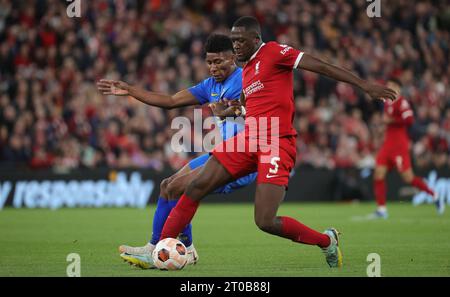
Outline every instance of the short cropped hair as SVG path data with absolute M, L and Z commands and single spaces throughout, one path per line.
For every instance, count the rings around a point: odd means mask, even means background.
M 234 52 L 233 47 L 232 41 L 231 40 L 228 36 L 221 34 L 213 34 L 208 37 L 208 38 L 205 45 L 205 52 L 208 53 L 217 53 L 229 51 Z
M 243 27 L 247 30 L 245 31 L 255 31 L 260 37 L 261 35 L 261 30 L 260 25 L 258 21 L 255 17 L 249 16 L 244 16 L 242 17 L 241 17 L 234 22 L 233 27 Z
M 388 82 L 392 82 L 399 86 L 400 87 L 402 87 L 402 83 L 399 78 L 395 77 L 389 77 L 387 81 Z

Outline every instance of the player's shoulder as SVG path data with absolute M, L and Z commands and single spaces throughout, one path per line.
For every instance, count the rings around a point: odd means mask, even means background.
M 241 67 L 236 67 L 235 71 L 231 74 L 235 77 L 237 77 L 242 76 L 243 70 Z
M 224 98 L 233 99 L 239 98 L 240 94 L 242 90 L 242 68 L 238 67 L 231 75 L 229 79 L 226 80 L 223 87 L 225 91 L 224 96 Z
M 269 41 L 271 42 L 267 42 L 264 47 L 266 51 L 270 53 L 271 55 L 282 56 L 286 55 L 287 53 L 293 49 L 294 48 L 290 45 L 286 44 L 281 44 L 275 41 Z
M 234 85 L 237 83 L 240 83 L 242 80 L 243 71 L 242 68 L 238 67 L 232 72 L 229 77 L 225 82 L 225 84 L 229 84 Z
M 274 41 L 268 41 L 270 42 L 266 42 L 264 46 L 264 47 L 269 48 L 273 48 L 277 46 L 281 46 L 280 45 L 278 42 Z
M 289 46 L 287 45 L 281 44 L 275 41 L 270 41 L 266 43 L 263 48 L 266 50 L 271 51 L 279 51 Z
M 214 78 L 211 76 L 209 77 L 208 77 L 204 79 L 199 83 L 202 87 L 207 88 L 208 88 L 212 87 L 215 83 L 216 82 Z

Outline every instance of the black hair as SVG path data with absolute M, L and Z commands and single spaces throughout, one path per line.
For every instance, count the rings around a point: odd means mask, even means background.
M 205 52 L 208 53 L 217 53 L 229 51 L 234 52 L 233 47 L 232 41 L 231 40 L 228 36 L 221 34 L 211 34 L 208 38 L 205 45 Z
M 396 84 L 400 87 L 402 87 L 402 83 L 399 78 L 395 77 L 389 77 L 387 81 L 390 82 L 392 82 Z
M 259 35 L 257 36 L 261 36 L 261 30 L 260 25 L 258 21 L 255 17 L 249 16 L 244 16 L 242 17 L 241 17 L 234 22 L 233 27 L 244 27 L 246 31 L 254 31 Z

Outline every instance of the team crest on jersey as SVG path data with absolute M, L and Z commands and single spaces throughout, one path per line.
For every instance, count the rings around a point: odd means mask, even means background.
M 255 75 L 259 74 L 259 70 L 260 62 L 262 61 L 258 61 L 255 66 Z

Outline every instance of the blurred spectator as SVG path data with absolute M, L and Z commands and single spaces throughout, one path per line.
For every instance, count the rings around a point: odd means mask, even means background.
M 173 93 L 197 83 L 208 75 L 203 60 L 202 43 L 212 31 L 227 33 L 233 21 L 243 14 L 255 15 L 261 22 L 264 39 L 287 43 L 347 68 L 366 79 L 383 81 L 390 76 L 398 76 L 404 84 L 403 91 L 415 110 L 416 120 L 411 130 L 414 158 L 418 166 L 448 166 L 450 141 L 450 14 L 447 1 L 383 1 L 382 17 L 370 19 L 366 14 L 366 1 L 291 0 L 244 1 L 240 0 L 170 1 L 120 0 L 83 1 L 81 18 L 68 18 L 66 14 L 67 2 L 62 0 L 20 1 L 0 0 L 0 164 L 64 170 L 105 166 L 150 168 L 161 170 L 166 167 L 179 168 L 196 154 L 174 153 L 169 146 L 174 131 L 170 128 L 173 117 L 184 116 L 193 119 L 191 108 L 167 111 L 147 106 L 130 98 L 103 97 L 96 90 L 95 81 L 103 77 L 119 79 L 159 92 Z M 372 167 L 375 152 L 382 140 L 381 103 L 373 102 L 358 90 L 344 83 L 338 83 L 306 71 L 295 72 L 295 93 L 297 112 L 295 123 L 298 132 L 298 163 L 327 168 Z

